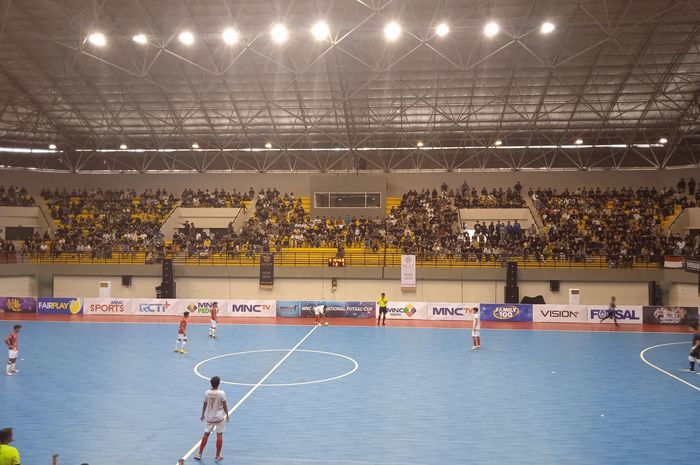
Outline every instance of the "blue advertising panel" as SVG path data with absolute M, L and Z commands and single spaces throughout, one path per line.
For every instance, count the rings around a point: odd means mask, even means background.
M 83 304 L 81 299 L 77 298 L 38 298 L 37 313 L 42 314 L 47 314 L 74 315 L 83 314 Z
M 533 306 L 530 304 L 480 304 L 481 320 L 486 321 L 517 322 L 533 322 Z
M 326 308 L 324 316 L 328 318 L 375 318 L 375 306 L 374 302 L 366 302 L 352 301 L 348 302 L 342 301 L 277 301 L 277 317 L 314 317 L 314 307 L 320 305 L 325 305 Z

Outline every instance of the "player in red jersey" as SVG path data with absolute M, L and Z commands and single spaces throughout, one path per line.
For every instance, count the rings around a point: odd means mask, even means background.
M 209 338 L 217 338 L 216 334 L 215 336 L 217 326 L 218 316 L 218 303 L 213 301 L 212 307 L 210 313 L 210 319 Z
M 4 340 L 9 349 L 8 354 L 8 359 L 7 363 L 6 372 L 7 376 L 12 376 L 20 371 L 15 368 L 16 361 L 18 356 L 18 336 L 22 326 L 18 324 L 13 326 L 13 332 Z
M 186 331 L 187 325 L 187 320 L 191 312 L 186 311 L 183 313 L 183 317 L 180 321 L 179 328 L 178 337 L 176 345 L 175 352 L 178 352 L 182 354 L 187 354 L 185 348 L 187 341 Z

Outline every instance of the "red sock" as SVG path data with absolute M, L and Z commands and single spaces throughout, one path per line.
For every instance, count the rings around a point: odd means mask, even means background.
M 216 457 L 221 456 L 221 451 L 223 443 L 223 435 L 221 434 L 217 434 L 216 449 Z
M 477 338 L 476 336 L 477 346 L 480 346 L 480 336 L 477 336 Z
M 200 455 L 202 454 L 205 447 L 207 443 L 209 435 L 209 433 L 204 433 L 203 437 L 202 438 L 199 450 Z
M 471 338 L 473 339 L 473 346 L 476 346 L 477 345 L 476 341 L 476 337 Z

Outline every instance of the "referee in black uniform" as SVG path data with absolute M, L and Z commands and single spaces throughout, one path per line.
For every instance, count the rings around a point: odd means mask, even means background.
M 385 319 L 386 321 L 387 309 L 388 300 L 385 296 L 385 293 L 381 293 L 381 296 L 377 303 L 379 307 L 379 313 L 377 323 L 377 325 L 380 325 L 380 320 L 382 323 L 382 325 L 386 325 Z
M 695 372 L 695 365 L 696 361 L 700 360 L 700 333 L 696 322 L 693 326 L 695 333 L 693 336 L 691 349 L 689 353 L 689 372 Z

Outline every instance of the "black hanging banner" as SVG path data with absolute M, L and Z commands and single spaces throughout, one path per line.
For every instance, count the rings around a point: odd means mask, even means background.
M 260 275 L 259 282 L 260 286 L 267 286 L 271 287 L 274 283 L 274 253 L 260 253 Z

